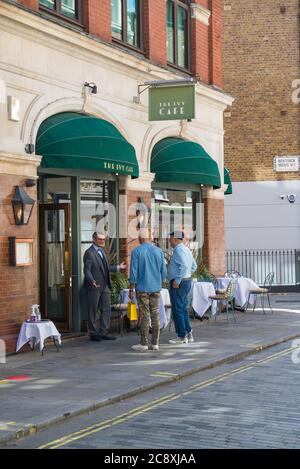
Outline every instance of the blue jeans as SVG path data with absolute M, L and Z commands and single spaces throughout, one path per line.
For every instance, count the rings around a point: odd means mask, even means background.
M 182 280 L 178 289 L 172 287 L 172 283 L 170 283 L 170 297 L 172 308 L 172 313 L 174 321 L 176 334 L 180 337 L 185 337 L 192 330 L 190 325 L 187 307 L 188 303 L 188 295 L 191 289 L 192 284 L 192 280 Z

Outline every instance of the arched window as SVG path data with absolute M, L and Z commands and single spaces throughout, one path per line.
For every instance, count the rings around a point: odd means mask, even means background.
M 166 4 L 167 12 L 167 59 L 168 63 L 183 69 L 189 69 L 190 65 L 189 55 L 190 39 L 189 41 L 190 29 L 190 6 L 189 8 L 190 0 L 167 0 Z
M 138 49 L 142 49 L 141 33 L 142 25 L 142 0 L 111 0 L 112 18 L 112 38 L 125 44 Z

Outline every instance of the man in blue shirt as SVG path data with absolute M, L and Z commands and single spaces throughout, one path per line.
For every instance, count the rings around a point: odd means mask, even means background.
M 170 243 L 173 249 L 173 254 L 170 261 L 168 269 L 168 278 L 170 281 L 170 297 L 172 308 L 172 312 L 177 338 L 168 341 L 174 345 L 182 344 L 194 341 L 188 315 L 187 306 L 188 303 L 187 298 L 192 286 L 191 274 L 196 270 L 196 263 L 189 248 L 183 244 L 184 233 L 180 231 L 176 231 L 170 234 Z
M 159 311 L 160 291 L 162 287 L 162 283 L 166 276 L 166 265 L 163 253 L 161 249 L 153 245 L 149 239 L 148 230 L 144 228 L 140 230 L 139 238 L 140 246 L 134 249 L 131 254 L 130 277 L 130 284 L 129 297 L 132 302 L 134 295 L 133 289 L 136 288 L 136 293 L 141 324 L 140 328 L 141 334 L 140 344 L 134 345 L 131 348 L 136 351 L 148 351 L 148 341 L 150 318 L 151 317 L 152 338 L 151 345 L 151 350 L 159 350 L 159 336 L 160 330 Z

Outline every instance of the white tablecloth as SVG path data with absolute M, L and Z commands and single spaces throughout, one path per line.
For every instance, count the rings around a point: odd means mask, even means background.
M 237 284 L 235 294 L 234 296 L 236 301 L 236 305 L 241 306 L 239 307 L 244 307 L 248 299 L 248 294 L 249 290 L 256 289 L 260 287 L 250 278 L 242 277 L 237 277 Z M 228 277 L 217 278 L 218 282 L 218 288 L 227 288 L 228 285 L 231 279 Z M 254 304 L 254 295 L 250 295 L 249 304 Z
M 42 351 L 44 347 L 44 343 L 45 339 L 49 337 L 54 337 L 61 345 L 61 336 L 57 329 L 53 323 L 54 322 L 50 321 L 32 322 L 23 322 L 19 335 L 17 343 L 16 352 L 24 345 L 32 339 L 35 339 L 34 344 L 40 344 L 40 351 Z
M 214 315 L 216 312 L 216 302 L 209 299 L 209 296 L 215 295 L 215 290 L 214 285 L 210 282 L 193 282 L 192 289 L 193 287 L 192 298 L 192 306 L 195 312 L 201 317 L 203 316 L 210 306 L 212 306 L 212 314 Z
M 170 300 L 169 293 L 168 289 L 162 289 L 160 293 L 159 314 L 160 321 L 160 325 L 161 329 L 165 328 L 169 322 L 167 317 L 166 314 L 165 307 L 166 305 L 170 305 Z M 125 304 L 129 302 L 129 289 L 123 289 L 122 292 L 121 299 L 122 303 L 126 303 Z M 134 291 L 134 303 L 137 304 L 136 296 Z

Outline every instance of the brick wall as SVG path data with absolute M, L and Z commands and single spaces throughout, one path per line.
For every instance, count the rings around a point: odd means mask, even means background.
M 17 337 L 21 324 L 28 316 L 31 311 L 31 305 L 38 302 L 38 272 L 37 249 L 37 208 L 35 204 L 28 226 L 16 226 L 14 222 L 11 199 L 14 194 L 14 185 L 24 186 L 24 179 L 14 176 L 6 176 L 0 175 L 0 281 L 0 338 L 5 340 L 7 352 L 14 351 Z M 34 249 L 34 265 L 31 267 L 14 267 L 9 265 L 9 236 L 31 238 L 35 238 Z M 36 187 L 25 189 L 30 197 L 36 200 Z
M 39 9 L 39 0 L 18 0 L 18 4 L 19 3 L 30 9 L 37 10 Z
M 300 78 L 299 49 L 299 23 L 300 7 L 299 0 L 251 2 L 247 0 L 223 0 L 223 26 L 223 63 L 224 89 L 236 98 L 231 109 L 231 117 L 225 117 L 225 164 L 230 169 L 232 181 L 263 181 L 299 179 L 299 173 L 274 173 L 273 168 L 273 156 L 300 155 L 300 106 L 292 103 L 292 81 Z
M 193 75 L 199 77 L 200 80 L 209 83 L 210 79 L 210 62 L 209 39 L 209 27 L 193 18 L 191 20 L 191 70 Z M 208 9 L 208 0 L 198 0 L 197 3 L 203 6 Z
M 222 0 L 210 0 L 209 4 L 209 8 L 211 11 L 210 25 L 209 29 L 210 69 L 210 83 L 218 87 L 222 88 Z
M 165 0 L 145 0 L 144 3 L 144 46 L 147 58 L 160 65 L 166 65 L 167 58 L 166 53 L 166 13 Z
M 111 41 L 112 37 L 111 26 L 111 0 L 87 0 L 83 2 L 84 6 L 83 17 L 84 15 L 84 23 L 87 30 L 90 34 L 97 36 L 107 41 Z
M 224 227 L 224 200 L 212 199 L 208 198 L 204 200 L 204 236 L 203 259 L 210 272 L 217 276 L 223 275 L 225 271 L 225 254 Z

